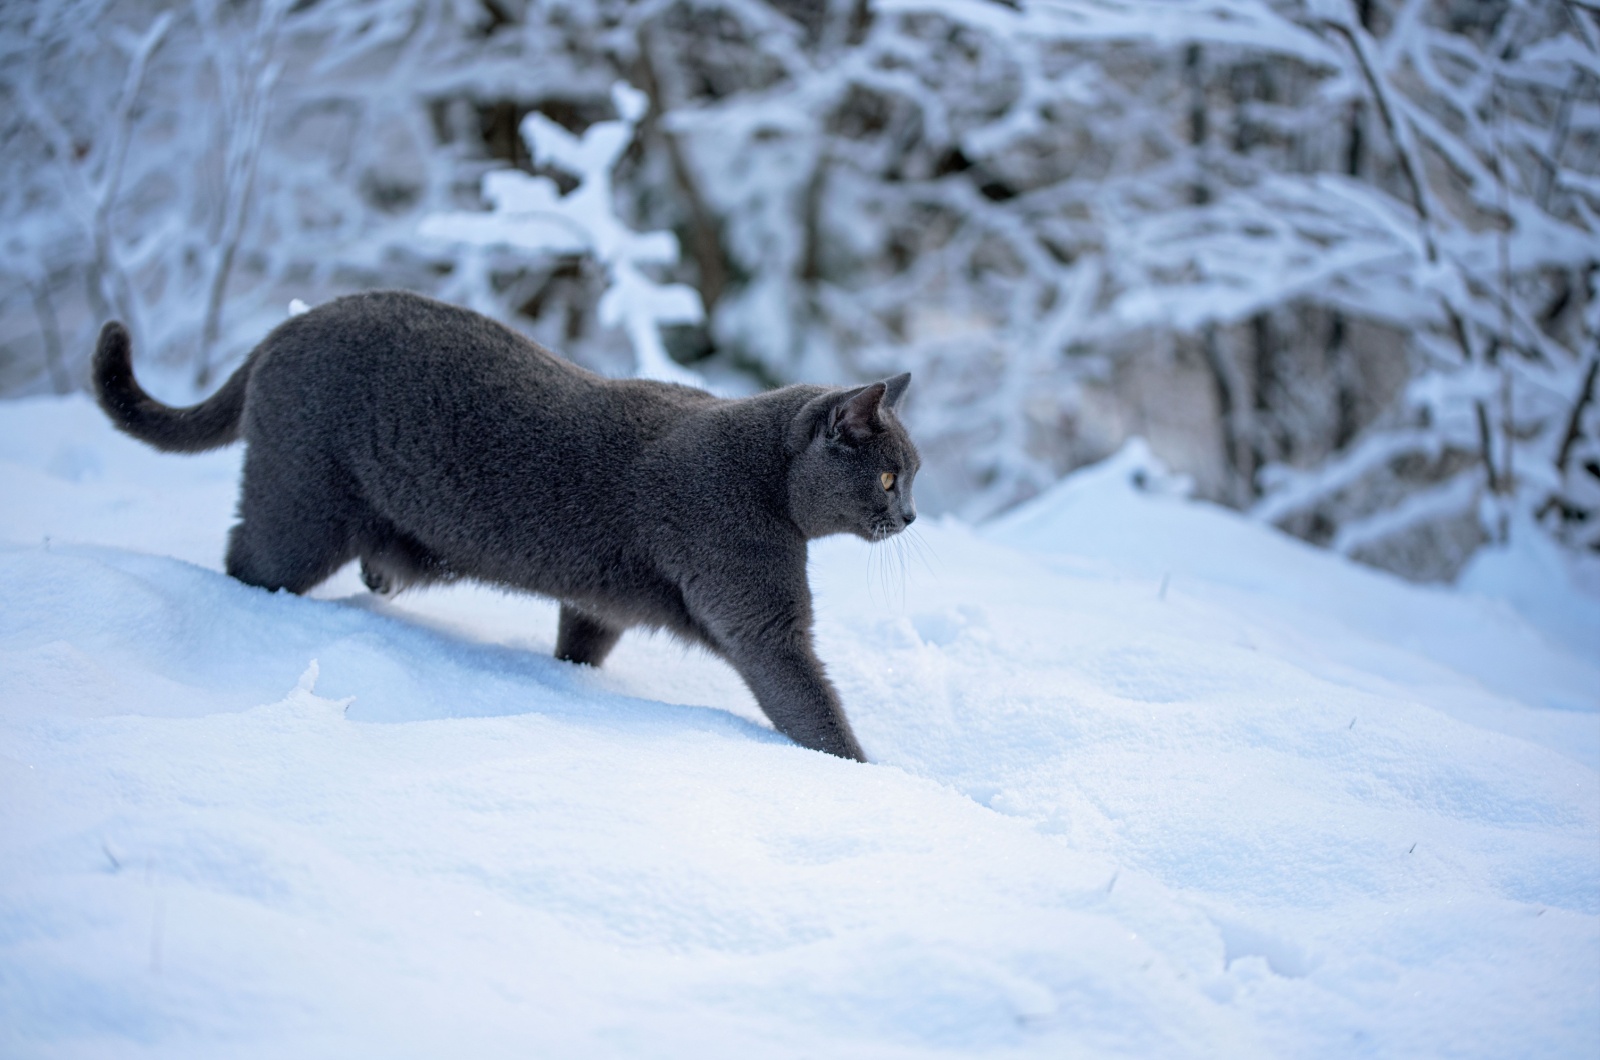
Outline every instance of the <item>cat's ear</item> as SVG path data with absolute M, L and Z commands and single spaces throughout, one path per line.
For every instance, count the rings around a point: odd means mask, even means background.
M 912 375 L 907 371 L 885 381 L 886 390 L 884 404 L 891 410 L 897 409 L 900 401 L 909 385 Z
M 834 404 L 829 415 L 829 435 L 853 442 L 863 441 L 882 428 L 878 413 L 886 395 L 886 383 L 878 382 L 842 394 Z

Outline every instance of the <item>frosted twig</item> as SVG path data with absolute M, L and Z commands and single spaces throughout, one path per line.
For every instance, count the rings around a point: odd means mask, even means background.
M 203 388 L 209 383 L 215 347 L 220 334 L 224 297 L 249 214 L 261 146 L 272 93 L 282 68 L 271 61 L 287 6 L 285 0 L 263 0 L 253 38 L 247 43 L 245 60 L 238 71 L 214 57 L 213 68 L 226 100 L 226 116 L 222 200 L 222 225 L 216 241 L 215 254 L 196 360 L 195 385 Z M 200 0 L 195 1 L 196 16 L 207 34 L 214 36 L 209 6 Z M 211 55 L 228 55 L 213 38 Z
M 98 187 L 94 188 L 95 203 L 91 232 L 94 245 L 98 284 L 110 282 L 113 290 L 108 302 L 133 329 L 137 326 L 136 302 L 126 275 L 117 264 L 115 242 L 110 229 L 110 213 L 119 196 L 129 145 L 131 141 L 132 109 L 141 89 L 149 61 L 163 40 L 173 21 L 172 12 L 164 12 L 154 19 L 143 35 L 125 44 L 129 52 L 129 66 L 110 122 L 113 140 L 106 156 L 106 171 Z
M 1397 118 L 1397 106 L 1390 94 L 1386 83 L 1377 71 L 1370 36 L 1350 19 L 1347 3 L 1338 3 L 1337 8 L 1341 13 L 1336 17 L 1323 16 L 1319 24 L 1337 33 L 1348 42 L 1385 126 L 1396 149 L 1397 160 L 1412 196 L 1429 263 L 1438 261 L 1438 252 L 1433 232 L 1433 206 L 1422 176 L 1423 172 L 1419 156 L 1408 127 Z

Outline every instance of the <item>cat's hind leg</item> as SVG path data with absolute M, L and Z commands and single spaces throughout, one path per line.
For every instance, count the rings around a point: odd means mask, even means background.
M 286 459 L 254 444 L 246 455 L 237 523 L 230 533 L 226 561 L 227 572 L 242 582 L 271 590 L 284 589 L 299 595 L 320 583 L 353 557 L 352 502 L 337 475 L 302 460 Z
M 390 595 L 411 586 L 454 580 L 455 576 L 446 562 L 409 536 L 389 528 L 379 532 L 369 532 L 361 548 L 361 574 L 363 582 L 370 591 L 382 595 Z
M 562 604 L 559 618 L 558 637 L 555 654 L 558 659 L 599 667 L 620 638 L 622 631 L 611 627 L 567 604 Z

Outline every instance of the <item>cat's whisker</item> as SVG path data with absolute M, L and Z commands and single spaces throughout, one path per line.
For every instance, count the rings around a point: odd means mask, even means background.
M 938 560 L 937 553 L 921 534 L 918 530 L 909 527 L 904 534 L 907 538 L 908 549 L 921 563 L 928 572 L 937 577 L 942 573 L 934 569 L 933 562 Z
M 893 539 L 887 529 L 881 529 L 879 533 L 880 544 L 887 546 L 880 549 L 882 559 L 880 565 L 880 573 L 883 589 L 885 606 L 892 606 L 895 594 L 894 589 L 894 564 L 895 554 L 893 546 Z
M 898 540 L 897 532 L 882 524 L 873 524 L 868 530 L 867 578 L 871 599 L 885 607 L 893 606 L 897 596 L 902 611 L 905 605 L 905 565 L 903 555 L 903 543 Z
M 869 529 L 868 547 L 866 556 L 867 568 L 867 583 L 869 591 L 869 599 L 877 603 L 876 595 L 878 590 L 879 569 L 881 565 L 878 554 L 878 548 L 881 538 L 879 529 L 875 526 Z
M 885 606 L 892 605 L 895 595 L 895 581 L 894 577 L 897 560 L 897 547 L 898 543 L 895 539 L 895 533 L 886 526 L 881 525 L 874 528 L 873 534 L 883 553 L 879 562 L 878 575 L 883 590 Z
M 886 532 L 885 536 L 888 546 L 885 550 L 883 569 L 884 583 L 886 602 L 891 606 L 895 606 L 896 596 L 896 566 L 897 554 L 893 537 Z M 898 606 L 903 610 L 903 597 Z
M 893 556 L 899 578 L 899 593 L 901 610 L 905 609 L 906 597 L 907 569 L 906 553 L 907 545 L 903 532 L 894 538 L 894 545 Z

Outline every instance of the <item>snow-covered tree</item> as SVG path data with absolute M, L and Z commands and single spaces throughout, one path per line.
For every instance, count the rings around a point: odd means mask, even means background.
M 892 0 L 828 12 L 840 25 L 771 27 L 767 9 L 707 1 L 740 30 L 722 33 L 733 47 L 760 41 L 773 76 L 737 92 L 718 92 L 699 49 L 666 49 L 682 64 L 668 108 L 744 282 L 723 297 L 711 324 L 718 339 L 779 374 L 870 376 L 898 364 L 923 370 L 913 415 L 942 473 L 940 501 L 980 517 L 1040 489 L 1063 471 L 1143 432 L 1211 495 L 1356 556 L 1421 577 L 1446 577 L 1517 508 L 1582 524 L 1573 474 L 1557 455 L 1594 351 L 1583 321 L 1597 259 L 1593 217 L 1597 90 L 1593 11 L 1569 4 L 1338 3 L 989 3 L 982 0 Z
M 926 505 L 984 518 L 1140 434 L 1204 494 L 1358 558 L 1423 578 L 1449 578 L 1480 544 L 1536 524 L 1575 547 L 1594 548 L 1600 531 L 1595 212 L 1600 196 L 1600 21 L 1582 0 L 560 0 L 319 0 L 315 3 L 122 0 L 21 0 L 0 9 L 0 240 L 0 390 L 71 386 L 80 378 L 95 326 L 113 312 L 132 323 L 137 343 L 200 382 L 231 362 L 298 297 L 313 302 L 367 286 L 406 286 L 470 304 L 605 372 L 676 373 L 665 352 L 718 380 L 844 382 L 915 370 L 908 415 L 928 457 L 921 488 Z M 547 217 L 587 218 L 569 246 L 512 238 L 506 212 L 526 192 Z M 430 239 L 419 226 L 442 215 L 484 230 L 474 239 Z M 666 313 L 652 297 L 692 284 L 705 317 L 695 324 L 681 290 Z M 619 77 L 649 100 L 630 117 L 611 95 Z M 605 139 L 610 162 L 591 166 L 578 156 Z M 663 243 L 630 234 L 673 231 L 682 255 Z
M 52 352 L 58 384 L 81 381 L 96 328 L 109 315 L 128 321 L 140 353 L 180 366 L 200 389 L 283 316 L 290 297 L 318 300 L 375 285 L 437 290 L 459 264 L 438 248 L 420 247 L 415 228 L 423 216 L 475 202 L 486 159 L 482 126 L 493 122 L 497 100 L 605 90 L 611 79 L 551 48 L 531 65 L 526 41 L 484 38 L 487 9 L 443 0 L 334 0 L 306 5 L 273 0 L 236 4 L 199 0 L 176 5 L 136 0 L 39 1 L 0 8 L 0 92 L 5 258 L 0 307 L 11 351 L 35 338 L 34 348 Z M 42 361 L 13 353 L 0 363 L 7 389 L 29 387 Z

